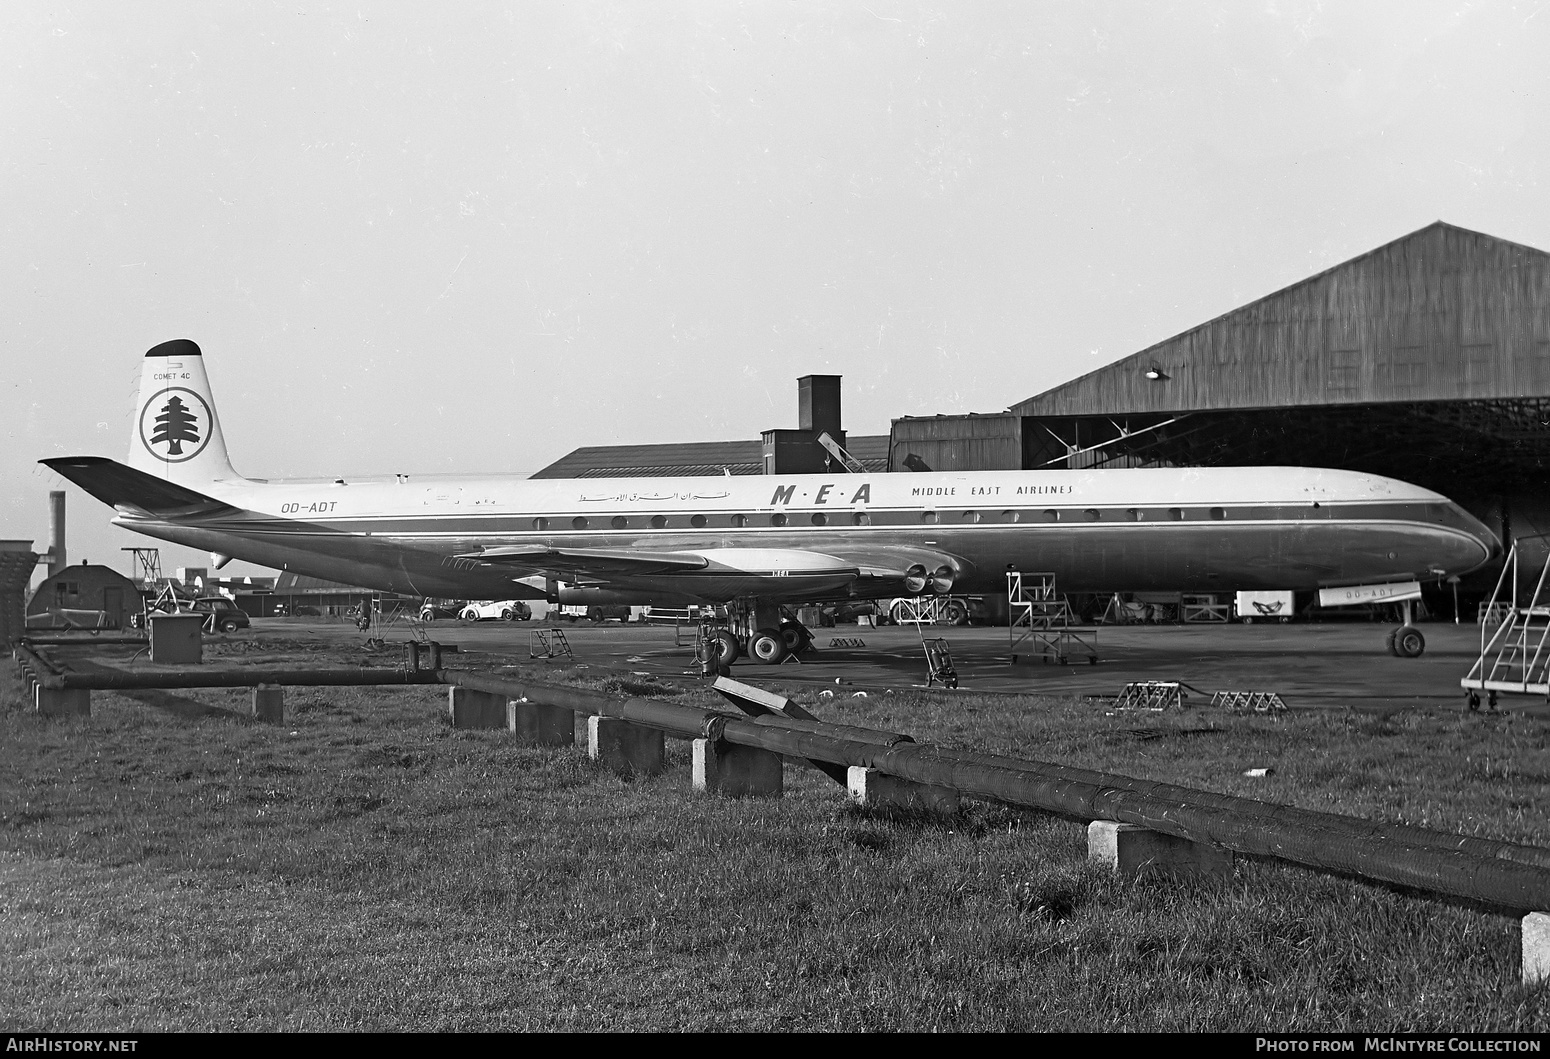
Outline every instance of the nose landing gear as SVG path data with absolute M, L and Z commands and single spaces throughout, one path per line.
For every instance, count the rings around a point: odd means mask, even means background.
M 1421 632 L 1413 624 L 1412 600 L 1405 600 L 1401 602 L 1403 624 L 1388 635 L 1387 642 L 1390 653 L 1398 657 L 1411 658 L 1420 657 L 1425 649 L 1425 639 Z

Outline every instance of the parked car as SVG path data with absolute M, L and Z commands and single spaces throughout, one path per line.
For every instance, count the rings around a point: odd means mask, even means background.
M 466 601 L 438 599 L 426 599 L 422 603 L 418 613 L 419 620 L 423 622 L 429 622 L 441 619 L 455 619 L 460 617 L 467 605 Z
M 230 599 L 221 596 L 197 598 L 191 605 L 189 609 L 207 615 L 205 627 L 208 631 L 218 631 L 224 633 L 234 633 L 251 625 L 251 618 Z
M 211 596 L 192 599 L 161 599 L 147 603 L 147 611 L 151 613 L 197 612 L 206 615 L 205 630 L 213 632 L 233 633 L 251 626 L 251 618 L 229 598 L 222 596 Z M 145 627 L 146 616 L 143 612 L 130 615 L 129 624 L 132 629 L 140 629 Z
M 550 617 L 564 619 L 573 623 L 584 618 L 594 624 L 600 624 L 609 619 L 615 619 L 626 623 L 631 620 L 632 608 L 627 605 L 564 605 L 550 611 Z
M 826 604 L 821 607 L 819 625 L 831 627 L 841 623 L 856 623 L 863 618 L 870 622 L 875 622 L 879 612 L 877 602 L 870 600 L 861 600 Z
M 496 619 L 508 621 L 519 620 L 527 620 L 531 618 L 531 610 L 526 602 L 519 600 L 506 600 L 502 601 L 471 601 L 465 604 L 459 616 L 464 621 L 474 621 Z

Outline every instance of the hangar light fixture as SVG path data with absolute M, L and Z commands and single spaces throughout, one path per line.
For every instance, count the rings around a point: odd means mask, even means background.
M 1171 377 L 1158 366 L 1154 364 L 1145 372 L 1145 377 L 1154 381 L 1166 381 Z

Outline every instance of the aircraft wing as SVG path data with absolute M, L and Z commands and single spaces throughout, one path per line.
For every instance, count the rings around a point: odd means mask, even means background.
M 637 578 L 684 578 L 684 584 L 706 585 L 709 578 L 736 578 L 751 591 L 753 582 L 768 578 L 767 588 L 778 588 L 782 594 L 810 591 L 813 598 L 823 598 L 852 582 L 881 590 L 916 593 L 928 584 L 941 593 L 972 568 L 963 558 L 931 549 L 904 547 L 739 548 L 679 549 L 672 550 L 556 548 L 539 545 L 494 546 L 458 557 L 482 562 L 504 564 L 566 580 L 628 581 Z
M 710 563 L 706 556 L 693 552 L 632 549 L 560 549 L 541 546 L 516 545 L 488 548 L 458 557 L 543 571 L 593 577 L 603 579 L 678 573 L 705 569 Z

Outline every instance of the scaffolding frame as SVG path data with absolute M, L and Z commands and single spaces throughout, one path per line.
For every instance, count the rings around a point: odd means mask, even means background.
M 1023 655 L 1048 663 L 1065 664 L 1069 658 L 1084 657 L 1090 665 L 1097 662 L 1097 627 L 1079 626 L 1066 597 L 1057 591 L 1054 572 L 1024 572 L 1013 570 L 1007 573 L 1009 645 L 1013 665 Z
M 899 624 L 950 624 L 949 615 L 951 596 L 922 595 L 897 598 L 890 607 L 889 617 Z

